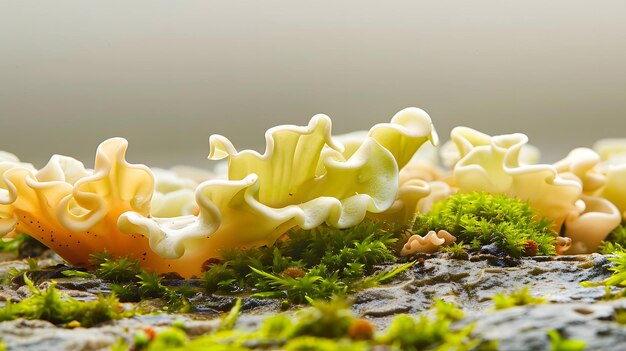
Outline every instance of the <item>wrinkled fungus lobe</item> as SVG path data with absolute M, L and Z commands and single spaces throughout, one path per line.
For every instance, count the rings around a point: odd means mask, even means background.
M 175 271 L 185 276 L 198 275 L 201 271 L 202 263 L 209 258 L 221 256 L 221 251 L 226 249 L 254 247 L 271 244 L 289 229 L 298 226 L 305 229 L 313 228 L 325 222 L 333 227 L 344 228 L 359 224 L 368 212 L 379 213 L 389 209 L 395 200 L 398 190 L 398 170 L 408 162 L 419 147 L 428 140 L 436 142 L 436 135 L 429 116 L 420 109 L 410 108 L 401 111 L 393 117 L 392 122 L 375 125 L 358 147 L 347 149 L 331 137 L 331 120 L 325 115 L 315 115 L 306 127 L 286 125 L 272 128 L 266 134 L 266 152 L 262 154 L 249 150 L 238 152 L 227 138 L 215 135 L 210 138 L 210 159 L 228 159 L 228 179 L 205 181 L 198 186 L 195 193 L 199 214 L 166 218 L 154 218 L 138 211 L 127 212 L 119 218 L 119 227 L 128 234 L 139 234 L 149 238 L 151 248 L 164 258 L 175 259 L 180 268 Z
M 617 207 L 610 201 L 597 195 L 605 189 L 607 182 L 607 177 L 599 168 L 601 157 L 593 150 L 586 148 L 576 148 L 569 153 L 566 158 L 555 163 L 554 166 L 559 173 L 560 177 L 574 181 L 580 184 L 583 192 L 576 204 L 576 209 L 570 212 L 564 223 L 564 234 L 572 240 L 572 244 L 567 253 L 572 254 L 588 253 L 596 251 L 599 245 L 607 236 L 610 232 L 620 224 L 622 216 Z
M 138 235 L 128 235 L 119 231 L 117 225 L 118 216 L 127 211 L 148 214 L 154 183 L 152 174 L 146 166 L 129 164 L 125 159 L 127 141 L 119 137 L 104 141 L 97 149 L 94 171 L 86 170 L 82 163 L 70 157 L 54 155 L 45 167 L 38 171 L 20 165 L 7 170 L 2 174 L 5 187 L 0 193 L 0 213 L 4 215 L 3 222 L 11 224 L 3 226 L 1 234 L 12 236 L 18 233 L 27 233 L 48 246 L 71 264 L 83 266 L 89 266 L 89 254 L 106 250 L 114 256 L 130 256 L 141 261 L 146 268 L 159 271 L 167 269 L 167 264 L 149 249 L 148 240 Z
M 456 127 L 450 135 L 455 148 L 448 146 L 442 150 L 444 159 L 453 160 L 458 157 L 453 169 L 453 184 L 460 192 L 485 191 L 494 194 L 503 194 L 529 202 L 540 214 L 552 220 L 556 231 L 562 231 L 571 241 L 571 247 L 567 247 L 567 254 L 587 253 L 595 251 L 600 243 L 620 222 L 620 212 L 625 215 L 626 205 L 626 187 L 623 181 L 626 168 L 623 164 L 616 163 L 619 147 L 604 146 L 607 155 L 612 155 L 612 163 L 604 167 L 608 170 L 603 172 L 600 166 L 601 157 L 592 150 L 584 148 L 573 149 L 567 157 L 553 165 L 545 164 L 530 164 L 521 154 L 525 147 L 528 139 L 524 134 L 517 134 L 490 136 L 466 127 Z
M 594 148 L 598 153 L 602 161 L 598 166 L 602 172 L 606 174 L 606 181 L 605 185 L 601 190 L 599 195 L 608 200 L 616 206 L 622 215 L 622 220 L 626 222 L 626 139 L 604 139 L 594 143 Z
M 308 126 L 277 126 L 266 133 L 267 151 L 263 154 L 248 150 L 238 152 L 227 138 L 215 135 L 210 138 L 210 159 L 228 159 L 227 176 L 204 181 L 196 186 L 169 171 L 157 171 L 157 178 L 146 166 L 129 164 L 125 159 L 126 139 L 115 138 L 102 142 L 97 151 L 94 170 L 87 170 L 81 162 L 69 157 L 55 155 L 45 167 L 38 171 L 30 166 L 22 164 L 11 154 L 1 153 L 0 168 L 2 175 L 0 191 L 0 234 L 10 237 L 23 232 L 35 237 L 74 265 L 89 266 L 89 254 L 107 250 L 113 257 L 129 256 L 139 260 L 144 268 L 159 273 L 174 271 L 186 277 L 199 275 L 205 260 L 220 256 L 224 249 L 256 247 L 271 244 L 291 227 L 313 228 L 325 222 L 340 229 L 360 223 L 367 213 L 380 213 L 389 209 L 395 201 L 398 190 L 398 173 L 425 141 L 438 142 L 429 116 L 419 108 L 408 108 L 395 115 L 391 122 L 375 125 L 360 142 L 346 148 L 330 136 L 331 120 L 325 115 L 314 116 Z
M 502 135 L 493 137 L 465 127 L 455 127 L 451 133 L 451 138 L 459 151 L 460 159 L 455 165 L 453 171 L 454 184 L 460 192 L 483 191 L 493 194 L 502 194 L 528 202 L 545 217 L 553 221 L 557 232 L 571 211 L 575 210 L 576 202 L 579 198 L 582 190 L 581 185 L 577 182 L 559 177 L 557 171 L 552 165 L 542 164 L 525 164 L 520 161 L 520 152 L 529 139 L 523 134 Z

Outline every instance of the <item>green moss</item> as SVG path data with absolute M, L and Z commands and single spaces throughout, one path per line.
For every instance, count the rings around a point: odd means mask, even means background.
M 613 230 L 601 244 L 599 248 L 599 251 L 604 254 L 611 254 L 615 251 L 620 250 L 621 248 L 626 246 L 626 222 L 622 222 L 618 227 Z
M 317 301 L 313 302 L 312 307 L 301 310 L 297 316 L 297 321 L 292 329 L 290 330 L 289 337 L 308 336 L 333 339 L 341 338 L 347 336 L 349 330 L 355 319 L 352 315 L 349 309 L 349 305 L 342 299 L 336 299 L 328 302 L 324 301 Z
M 39 270 L 39 263 L 38 259 L 29 257 L 26 259 L 27 267 L 24 268 L 12 267 L 5 273 L 0 276 L 0 285 L 8 285 L 15 281 L 19 281 L 20 278 L 26 274 L 30 274 L 32 272 Z
M 234 305 L 229 312 L 223 316 L 220 324 L 217 329 L 219 331 L 232 330 L 234 327 L 241 309 L 242 305 L 242 299 L 237 299 Z
M 214 264 L 203 274 L 201 282 L 206 291 L 210 293 L 221 291 L 232 292 L 238 290 L 238 282 L 241 278 L 240 274 L 229 266 L 229 264 Z
M 93 266 L 97 267 L 95 273 L 98 278 L 109 281 L 118 283 L 123 282 L 128 282 L 136 280 L 136 277 L 142 273 L 142 270 L 138 261 L 130 258 L 125 258 L 113 259 L 105 250 L 105 252 L 93 254 L 90 260 Z
M 331 340 L 317 337 L 307 336 L 295 338 L 287 342 L 284 348 L 287 351 L 367 351 L 372 349 L 366 342 L 353 342 L 346 340 Z
M 366 221 L 350 229 L 338 229 L 323 225 L 312 230 L 295 229 L 289 232 L 286 239 L 277 241 L 273 246 L 244 250 L 231 250 L 223 253 L 224 261 L 210 266 L 201 279 L 203 287 L 209 292 L 233 292 L 242 290 L 255 291 L 253 297 L 286 299 L 293 303 L 306 303 L 312 299 L 327 299 L 333 296 L 342 296 L 349 292 L 387 282 L 399 273 L 410 267 L 410 264 L 397 267 L 391 270 L 383 270 L 377 273 L 378 265 L 396 262 L 397 258 L 394 252 L 394 246 L 400 233 L 398 229 L 386 228 L 382 222 Z
M 513 291 L 509 293 L 501 293 L 494 296 L 493 295 L 494 307 L 496 310 L 500 310 L 518 306 L 530 305 L 539 304 L 545 303 L 545 298 L 541 297 L 535 297 L 531 295 L 528 287 L 521 288 L 523 289 Z
M 46 320 L 60 325 L 75 321 L 79 322 L 81 326 L 89 327 L 108 320 L 121 318 L 121 308 L 115 294 L 107 297 L 100 295 L 97 300 L 84 302 L 76 300 L 56 289 L 56 283 L 52 282 L 48 288 L 44 290 L 37 289 L 28 277 L 24 276 L 24 281 L 33 295 L 17 303 L 7 301 L 5 307 L 0 308 L 0 321 L 12 320 L 17 318 L 36 319 Z
M 623 250 L 622 244 L 605 241 L 600 244 L 599 248 L 599 252 L 605 255 L 611 255 L 615 253 L 616 252 Z
M 311 230 L 296 229 L 288 232 L 288 240 L 276 244 L 283 256 L 289 257 L 295 261 L 301 261 L 307 268 L 321 263 L 326 265 L 329 270 L 343 269 L 347 263 L 357 262 L 366 265 L 370 270 L 374 265 L 386 262 L 394 262 L 396 258 L 392 249 L 400 232 L 395 228 L 386 228 L 384 223 L 372 221 L 365 221 L 355 226 L 347 229 L 339 229 L 323 225 Z
M 338 272 L 329 273 L 324 265 L 318 265 L 304 274 L 303 276 L 294 278 L 288 275 L 276 275 L 251 267 L 254 274 L 258 275 L 259 279 L 255 286 L 263 292 L 253 294 L 252 296 L 261 298 L 268 297 L 275 298 L 282 297 L 286 297 L 294 303 L 306 303 L 311 299 L 328 298 L 332 296 L 343 296 L 347 291 L 347 285 L 343 282 L 339 280 Z
M 504 195 L 494 195 L 482 192 L 473 192 L 456 194 L 445 200 L 436 204 L 430 212 L 417 216 L 413 226 L 413 233 L 425 236 L 430 230 L 445 230 L 455 236 L 458 240 L 471 243 L 473 249 L 478 249 L 484 245 L 494 244 L 505 254 L 514 257 L 537 254 L 544 255 L 554 255 L 557 233 L 551 229 L 552 223 L 548 220 L 537 216 L 528 204 Z M 529 252 L 525 249 L 531 241 L 537 244 L 537 252 Z
M 614 321 L 623 326 L 626 325 L 626 309 L 620 308 L 615 308 L 615 310 Z
M 384 284 L 392 280 L 397 275 L 406 270 L 414 265 L 416 261 L 410 262 L 395 266 L 391 269 L 382 271 L 359 280 L 351 286 L 351 291 L 359 290 L 363 289 L 377 286 L 381 284 Z
M 158 334 L 158 336 L 152 342 L 146 350 L 169 350 L 175 348 L 183 347 L 187 342 L 187 337 L 184 331 L 177 328 L 169 328 Z
M 286 307 L 291 303 L 301 304 L 316 299 L 328 299 L 334 296 L 343 296 L 350 292 L 388 282 L 412 265 L 412 262 L 390 268 L 383 266 L 397 261 L 394 246 L 401 231 L 379 222 L 366 221 L 350 229 L 338 229 L 323 225 L 312 230 L 293 229 L 286 235 L 287 239 L 277 241 L 273 246 L 242 250 L 231 250 L 223 253 L 223 261 L 211 264 L 199 283 L 208 292 L 236 293 L 247 292 L 258 298 L 278 298 L 287 302 Z M 158 275 L 144 271 L 137 260 L 129 258 L 113 259 L 108 253 L 102 252 L 91 256 L 92 272 L 67 270 L 62 273 L 69 277 L 98 278 L 110 283 L 110 289 L 121 302 L 135 302 L 157 298 L 166 302 L 162 310 L 185 312 L 191 308 L 187 298 L 198 292 L 191 287 L 167 287 Z
M 453 321 L 458 320 L 463 317 L 463 313 L 451 304 L 440 301 L 434 304 L 435 313 L 435 317 L 428 317 L 424 315 L 416 318 L 405 315 L 398 315 L 391 324 L 387 332 L 378 339 L 382 344 L 390 345 L 398 349 L 405 350 L 419 350 L 434 349 L 436 346 L 443 350 L 451 349 L 458 350 L 469 350 L 473 349 L 480 344 L 480 340 L 469 338 L 474 325 L 470 325 L 458 331 L 454 332 L 450 331 L 450 325 Z
M 456 259 L 468 259 L 468 253 L 465 246 L 463 241 L 461 241 L 457 243 L 452 243 L 451 245 L 442 247 L 438 250 L 441 252 L 449 254 L 449 258 Z
M 619 244 L 614 244 L 612 254 L 608 259 L 614 265 L 608 269 L 613 272 L 609 278 L 599 282 L 591 282 L 587 281 L 580 284 L 585 287 L 607 286 L 607 294 L 610 298 L 610 287 L 624 287 L 626 284 L 626 249 Z M 618 295 L 623 295 L 625 291 L 623 291 Z
M 19 248 L 23 241 L 27 240 L 29 236 L 25 234 L 22 234 L 18 235 L 14 238 L 0 238 L 0 252 L 12 252 L 17 253 Z
M 113 293 L 123 302 L 138 302 L 145 299 L 152 299 L 157 298 L 163 300 L 165 303 L 161 309 L 170 312 L 188 312 L 191 307 L 187 299 L 197 293 L 187 285 L 176 287 L 168 287 L 163 284 L 163 279 L 156 274 L 147 272 L 141 268 L 139 262 L 135 259 L 124 257 L 125 258 L 113 259 L 108 253 L 105 252 L 92 255 L 91 262 L 95 267 L 94 274 L 72 270 L 62 271 L 65 276 L 95 277 L 111 283 L 110 288 Z
M 567 339 L 563 338 L 561 334 L 556 330 L 548 330 L 547 334 L 551 341 L 551 351 L 581 351 L 585 349 L 586 343 L 583 341 L 571 339 Z

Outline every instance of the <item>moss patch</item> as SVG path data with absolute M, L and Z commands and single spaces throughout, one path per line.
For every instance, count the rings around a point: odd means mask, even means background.
M 277 241 L 273 246 L 244 250 L 233 250 L 224 253 L 224 262 L 211 263 L 201 279 L 203 285 L 208 292 L 236 292 L 244 290 L 254 292 L 253 297 L 262 298 L 280 298 L 292 303 L 306 303 L 313 299 L 327 299 L 333 296 L 343 296 L 350 292 L 389 281 L 397 274 L 408 268 L 410 264 L 400 266 L 390 270 L 381 269 L 381 265 L 395 263 L 397 259 L 394 247 L 401 230 L 387 227 L 384 223 L 367 221 L 348 229 L 339 229 L 326 226 L 321 226 L 312 230 L 303 230 L 299 229 L 290 231 L 283 240 Z
M 417 216 L 412 229 L 415 234 L 424 235 L 431 230 L 445 230 L 461 241 L 471 244 L 472 249 L 478 249 L 485 245 L 495 245 L 503 255 L 515 257 L 541 255 L 554 255 L 557 233 L 551 229 L 552 224 L 549 220 L 539 217 L 528 204 L 519 200 L 502 195 L 494 195 L 482 192 L 473 192 L 456 194 L 445 200 L 436 204 L 430 212 Z

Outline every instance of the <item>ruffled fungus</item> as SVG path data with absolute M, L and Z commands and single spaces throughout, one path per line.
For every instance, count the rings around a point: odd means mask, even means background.
M 619 139 L 604 139 L 600 140 L 594 144 L 593 149 L 597 151 L 602 161 L 598 166 L 606 176 L 606 184 L 599 194 L 601 196 L 612 202 L 619 210 L 622 214 L 622 220 L 626 222 L 626 181 L 623 180 L 626 179 L 626 138 Z
M 600 163 L 600 156 L 592 150 L 587 148 L 576 148 L 569 153 L 567 157 L 553 164 L 561 178 L 577 181 L 582 187 L 583 193 L 591 195 L 605 185 L 606 181 L 606 176 L 599 171 L 596 166 Z
M 175 171 L 155 168 L 152 168 L 155 179 L 155 189 L 150 206 L 150 212 L 152 216 L 159 217 L 173 217 L 183 215 L 193 214 L 196 210 L 194 191 L 198 184 L 194 180 L 179 175 Z
M 576 181 L 564 179 L 558 176 L 557 171 L 552 165 L 542 164 L 529 165 L 520 163 L 520 152 L 529 139 L 523 134 L 500 135 L 492 137 L 469 128 L 457 127 L 452 130 L 451 138 L 460 154 L 460 160 L 454 165 L 453 174 L 454 186 L 458 188 L 460 192 L 483 191 L 493 194 L 504 194 L 530 203 L 543 216 L 552 220 L 557 231 L 570 213 L 576 210 L 576 202 L 580 197 L 582 190 L 580 184 Z
M 615 205 L 606 199 L 595 195 L 602 191 L 606 184 L 607 176 L 600 171 L 598 166 L 601 160 L 600 156 L 591 149 L 583 148 L 578 148 L 571 151 L 566 158 L 554 164 L 560 177 L 578 182 L 582 186 L 583 193 L 577 203 L 576 209 L 570 212 L 564 223 L 564 234 L 573 240 L 567 254 L 589 253 L 596 251 L 598 246 L 621 221 L 621 215 Z
M 592 148 L 598 153 L 602 161 L 612 163 L 626 163 L 626 138 L 608 138 L 606 139 L 602 139 L 595 142 Z
M 209 180 L 200 184 L 194 193 L 200 214 L 167 218 L 154 218 L 138 211 L 127 212 L 120 217 L 118 224 L 123 232 L 149 238 L 151 248 L 162 257 L 176 260 L 179 273 L 186 277 L 199 274 L 204 261 L 212 257 L 219 257 L 224 249 L 253 247 L 271 244 L 291 227 L 312 228 L 324 223 L 340 228 L 350 227 L 362 221 L 367 212 L 378 213 L 388 210 L 395 200 L 398 190 L 398 170 L 408 162 L 419 147 L 428 140 L 436 142 L 436 135 L 430 117 L 421 109 L 409 108 L 398 112 L 389 123 L 375 125 L 358 147 L 348 150 L 330 136 L 331 122 L 327 116 L 315 115 L 306 127 L 286 125 L 272 128 L 266 134 L 266 152 L 262 154 L 249 150 L 238 152 L 228 139 L 215 135 L 210 138 L 210 159 L 228 159 L 228 180 Z
M 401 224 L 412 222 L 418 213 L 425 213 L 429 211 L 436 202 L 441 201 L 447 198 L 453 193 L 453 189 L 445 182 L 441 180 L 444 172 L 432 163 L 420 161 L 412 161 L 401 170 L 399 176 L 399 188 L 397 198 L 391 207 L 382 213 L 369 215 L 373 218 Z
M 0 151 L 0 238 L 4 234 L 12 231 L 17 222 L 13 215 L 10 207 L 5 204 L 11 202 L 9 190 L 9 186 L 4 179 L 4 174 L 9 170 L 16 167 L 22 167 L 30 170 L 34 170 L 34 168 L 31 164 L 21 163 L 17 156 L 8 152 Z
M 600 194 L 600 196 L 608 200 L 618 208 L 622 216 L 622 220 L 626 222 L 626 162 L 622 163 L 616 164 L 608 164 L 606 172 L 607 180 L 605 185 Z
M 451 192 L 449 186 L 441 181 L 445 176 L 446 172 L 437 165 L 438 159 L 436 148 L 434 143 L 426 143 L 415 153 L 413 157 L 405 166 L 401 168 L 399 175 L 399 189 L 397 199 L 389 209 L 382 213 L 368 215 L 372 218 L 400 224 L 406 224 L 413 221 L 417 213 L 425 213 L 431 208 L 433 203 L 444 199 L 450 196 Z
M 600 197 L 582 195 L 581 199 L 585 205 L 585 209 L 581 212 L 572 212 L 565 222 L 565 235 L 572 239 L 572 244 L 567 253 L 570 254 L 591 253 L 596 251 L 599 245 L 621 222 L 622 217 L 618 209 L 609 201 Z
M 30 168 L 21 166 L 12 167 L 4 172 L 3 179 L 6 188 L 0 198 L 4 216 L 3 221 L 12 221 L 12 226 L 3 226 L 1 234 L 10 236 L 20 233 L 26 233 L 45 244 L 73 265 L 89 266 L 89 254 L 106 250 L 114 256 L 130 256 L 142 261 L 147 269 L 162 271 L 168 268 L 153 264 L 164 261 L 149 249 L 148 240 L 138 235 L 129 235 L 119 232 L 117 225 L 118 216 L 127 211 L 148 214 L 154 183 L 152 174 L 146 166 L 129 164 L 125 159 L 126 140 L 119 138 L 112 138 L 103 142 L 98 148 L 93 171 L 87 170 L 81 162 L 69 157 L 54 155 L 43 169 L 36 171 Z

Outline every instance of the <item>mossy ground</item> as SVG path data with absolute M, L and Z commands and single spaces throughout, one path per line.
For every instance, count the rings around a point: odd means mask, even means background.
M 402 350 L 461 349 L 488 349 L 494 345 L 493 340 L 484 340 L 471 329 L 458 325 L 456 321 L 461 315 L 451 303 L 434 304 L 432 312 L 417 313 L 411 310 L 409 315 L 389 316 L 389 322 L 381 325 L 380 320 L 367 313 L 352 308 L 348 310 L 344 299 L 314 300 L 312 309 L 301 304 L 289 303 L 289 309 L 283 313 L 274 303 L 272 322 L 268 321 L 246 327 L 249 322 L 235 323 L 238 316 L 236 312 L 240 307 L 243 320 L 248 322 L 258 308 L 250 307 L 259 299 L 251 298 L 243 292 L 224 292 L 208 293 L 198 281 L 186 281 L 197 295 L 189 300 L 190 310 L 186 313 L 174 313 L 188 321 L 182 324 L 175 322 L 174 328 L 146 327 L 130 329 L 117 345 L 122 349 L 146 349 L 159 350 L 172 348 L 206 350 L 288 349 L 293 350 L 369 350 L 373 348 Z M 448 290 L 442 286 L 453 286 L 460 275 L 444 262 L 454 263 L 460 268 L 482 266 L 477 272 L 501 270 L 482 261 L 459 260 L 446 258 L 444 253 L 425 258 L 424 262 L 418 262 L 392 280 L 391 284 L 369 290 L 376 294 L 360 294 L 358 303 L 362 304 L 364 297 L 378 298 L 377 292 L 402 291 L 406 293 L 416 289 L 412 294 L 417 295 L 427 291 L 435 292 Z M 216 299 L 215 296 L 228 297 L 228 301 L 237 301 L 240 295 L 243 303 L 239 306 L 235 303 L 232 314 L 225 307 L 222 322 L 209 328 L 204 327 L 200 335 L 189 318 L 198 315 L 196 301 Z M 140 303 L 119 303 L 125 308 L 110 318 L 124 318 L 120 321 L 137 318 L 156 318 L 139 316 L 135 314 L 172 312 L 163 298 L 141 299 Z M 65 293 L 68 281 L 101 281 L 104 287 L 122 283 L 114 283 L 92 277 L 101 274 L 98 269 L 92 272 L 68 271 L 68 267 L 52 267 L 56 271 L 69 273 L 70 278 L 51 278 L 65 283 L 56 288 L 59 295 Z M 526 294 L 512 290 L 502 296 L 513 306 L 527 303 Z M 64 322 L 53 320 L 59 328 L 65 329 L 88 324 L 76 316 L 76 321 Z M 579 265 L 589 272 L 594 268 L 585 262 L 553 261 L 564 268 Z M 175 277 L 161 277 L 160 285 L 168 289 L 181 284 Z M 457 283 L 470 289 L 463 281 L 471 282 L 486 274 L 466 272 L 467 277 Z M 51 281 L 47 278 L 32 284 L 49 293 Z M 153 281 L 138 275 L 125 284 L 142 285 L 144 280 Z M 40 277 L 42 271 L 41 267 L 26 273 L 26 277 Z M 147 310 L 144 305 L 149 301 L 162 301 L 155 309 Z M 445 307 L 448 312 L 438 314 L 449 315 L 446 319 L 438 318 L 435 312 Z M 536 277 L 545 285 L 546 272 Z M 403 287 L 409 279 L 415 280 L 407 290 Z M 486 303 L 488 309 L 496 309 L 494 301 Z M 117 260 L 107 265 L 107 272 L 116 265 Z M 96 325 L 96 330 L 112 322 L 103 322 Z M 572 335 L 562 334 L 562 340 L 572 339 Z M 547 332 L 542 335 L 546 342 L 550 341 Z M 201 318 L 215 318 L 217 314 L 212 314 Z M 453 281 L 439 280 L 440 275 Z M 431 267 L 438 267 L 439 272 L 431 271 Z M 533 297 L 540 297 L 533 288 Z M 180 317 L 170 317 L 169 323 Z M 537 261 L 545 265 L 551 261 Z M 226 302 L 224 306 L 233 306 L 231 302 Z M 431 293 L 431 298 L 435 299 L 437 295 Z M 423 283 L 434 284 L 432 288 Z M 60 299 L 51 299 L 54 304 Z M 437 289 L 435 285 L 441 285 L 442 289 Z M 294 312 L 303 309 L 308 312 Z M 15 279 L 17 285 L 23 283 Z M 501 278 L 507 275 L 504 271 Z M 533 259 L 523 259 L 528 262 Z
M 142 332 L 132 341 L 120 342 L 119 348 L 149 349 L 156 350 L 171 348 L 207 350 L 287 349 L 292 350 L 367 350 L 376 345 L 390 349 L 408 350 L 455 349 L 493 349 L 496 345 L 473 334 L 471 328 L 451 328 L 462 313 L 449 303 L 436 303 L 433 312 L 420 316 L 397 316 L 386 329 L 373 330 L 371 323 L 350 313 L 345 302 L 353 293 L 379 285 L 400 284 L 420 269 L 424 257 L 400 258 L 397 252 L 410 234 L 423 234 L 426 229 L 446 229 L 461 239 L 434 257 L 472 262 L 479 257 L 484 246 L 494 246 L 496 255 L 515 259 L 530 255 L 524 250 L 528 241 L 536 242 L 538 255 L 553 255 L 556 234 L 550 230 L 550 223 L 540 218 L 524 203 L 506 198 L 478 193 L 457 195 L 439 204 L 429 213 L 418 217 L 412 227 L 400 227 L 378 222 L 367 221 L 353 228 L 340 230 L 324 226 L 308 231 L 292 230 L 272 246 L 242 251 L 225 252 L 223 260 L 206 262 L 206 271 L 200 279 L 184 281 L 174 275 L 158 276 L 142 270 L 137 262 L 129 259 L 113 259 L 104 253 L 94 256 L 94 270 L 87 271 L 74 267 L 54 268 L 58 275 L 41 275 L 39 265 L 33 260 L 22 270 L 15 269 L 1 277 L 5 285 L 27 285 L 32 296 L 15 303 L 6 303 L 0 310 L 0 319 L 27 318 L 45 319 L 65 328 L 96 325 L 106 321 L 146 313 L 195 313 L 199 311 L 195 301 L 206 298 L 225 298 L 233 302 L 239 299 L 275 301 L 288 312 L 305 308 L 297 315 L 280 313 L 253 330 L 233 329 L 239 309 L 249 308 L 237 304 L 224 318 L 219 329 L 199 338 L 189 335 L 181 325 L 158 333 Z M 81 301 L 71 298 L 49 281 L 64 278 L 100 281 L 106 294 L 91 301 Z M 541 298 L 524 291 L 514 291 L 495 296 L 494 309 L 541 302 Z M 28 237 L 20 236 L 19 241 L 3 243 L 4 251 L 27 250 Z M 551 333 L 552 344 L 575 345 L 559 334 Z M 124 302 L 137 302 L 131 307 L 120 308 Z M 616 274 L 620 273 L 621 262 L 618 253 Z M 144 301 L 158 301 L 146 309 Z M 620 277 L 603 284 L 621 283 Z

